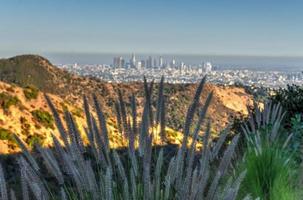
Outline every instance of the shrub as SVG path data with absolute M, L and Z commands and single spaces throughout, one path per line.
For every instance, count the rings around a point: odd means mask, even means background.
M 83 117 L 83 110 L 81 108 L 75 107 L 71 112 L 74 116 L 81 117 Z
M 35 120 L 36 120 L 45 127 L 48 128 L 52 128 L 53 130 L 54 126 L 54 120 L 53 116 L 48 112 L 40 109 L 39 110 L 35 110 L 31 112 L 31 113 Z
M 10 95 L 9 93 L 3 92 L 1 93 L 0 94 L 0 104 L 1 108 L 5 111 L 8 111 L 11 106 L 15 106 L 19 104 L 20 103 L 20 99 L 19 101 L 18 97 Z
M 20 120 L 19 120 L 21 124 L 21 133 L 24 135 L 28 135 L 30 132 L 30 128 L 31 126 L 28 122 L 25 117 L 20 117 Z
M 290 121 L 291 127 L 289 131 L 291 132 L 292 136 L 290 143 L 289 148 L 294 154 L 295 159 L 298 163 L 302 162 L 303 158 L 303 151 L 302 147 L 303 137 L 303 126 L 302 115 L 297 114 L 293 117 L 292 117 Z
M 294 85 L 288 85 L 287 88 L 281 88 L 275 91 L 275 95 L 271 96 L 271 101 L 276 104 L 281 104 L 283 108 L 287 111 L 286 117 L 286 121 L 289 126 L 291 118 L 295 117 L 296 113 L 302 115 L 303 111 L 303 103 L 302 105 L 303 99 L 303 88 L 302 86 Z
M 279 146 L 273 146 L 263 145 L 261 153 L 256 153 L 254 148 L 248 149 L 245 155 L 244 167 L 246 168 L 247 172 L 246 176 L 243 181 L 242 190 L 246 193 L 250 193 L 254 198 L 261 197 L 261 199 L 276 200 L 295 200 L 298 198 L 286 198 L 291 196 L 295 197 L 297 193 L 295 183 L 296 183 L 296 179 L 294 175 L 295 171 L 295 168 L 288 154 Z
M 29 87 L 24 88 L 23 92 L 25 97 L 26 97 L 27 100 L 37 99 L 39 92 L 39 91 L 36 87 L 32 86 L 27 86 Z
M 12 136 L 14 134 L 10 131 L 4 128 L 0 128 L 0 140 L 6 140 L 11 141 L 12 140 Z
M 33 134 L 35 135 L 31 135 L 27 137 L 25 141 L 31 149 L 32 148 L 35 146 L 33 145 L 41 145 L 39 146 L 43 145 L 43 144 L 45 137 L 41 136 L 43 135 Z
M 61 106 L 63 112 L 67 111 L 68 109 L 68 105 L 67 107 L 66 103 L 62 102 L 60 102 L 60 106 Z
M 298 190 L 296 187 L 296 166 L 292 155 L 293 151 L 289 152 L 289 148 L 292 135 L 286 134 L 282 134 L 283 127 L 281 127 L 281 122 L 285 114 L 282 110 L 281 106 L 270 103 L 265 103 L 264 110 L 261 111 L 258 107 L 255 108 L 254 113 L 250 113 L 250 118 L 248 123 L 242 126 L 246 137 L 247 147 L 245 150 L 245 154 L 244 161 L 241 168 L 245 168 L 247 170 L 247 174 L 243 181 L 241 188 L 241 191 L 251 194 L 253 198 L 261 197 L 261 199 L 274 200 L 296 200 L 298 197 Z

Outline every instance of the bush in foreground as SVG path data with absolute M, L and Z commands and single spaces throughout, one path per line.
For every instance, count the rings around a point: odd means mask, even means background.
M 293 154 L 294 156 L 293 148 L 288 148 L 290 147 L 293 135 L 289 135 L 282 131 L 281 123 L 285 115 L 280 105 L 274 105 L 271 103 L 266 103 L 262 111 L 255 105 L 255 112 L 250 114 L 249 122 L 243 125 L 243 131 L 246 137 L 247 147 L 245 150 L 244 161 L 241 167 L 247 169 L 247 174 L 240 189 L 246 193 L 250 193 L 255 198 L 260 197 L 261 199 L 272 200 L 295 200 L 299 199 L 299 190 L 297 186 L 296 169 Z

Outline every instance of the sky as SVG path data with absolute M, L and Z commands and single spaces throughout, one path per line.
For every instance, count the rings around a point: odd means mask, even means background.
M 133 52 L 142 53 L 154 53 L 212 55 L 250 55 L 273 56 L 303 56 L 303 1 L 269 0 L 189 0 L 185 1 L 173 0 L 154 0 L 150 1 L 144 0 L 108 0 L 104 1 L 84 0 L 3 0 L 0 4 L 0 56 L 28 53 L 125 53 Z

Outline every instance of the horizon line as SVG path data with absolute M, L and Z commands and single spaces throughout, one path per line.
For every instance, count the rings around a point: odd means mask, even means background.
M 227 57 L 255 57 L 274 58 L 303 58 L 303 55 L 299 55 L 273 54 L 274 55 L 268 54 L 249 54 L 231 53 L 227 54 L 223 53 L 195 53 L 165 52 L 138 52 L 134 51 L 124 52 L 75 52 L 54 51 L 40 52 L 31 51 L 25 52 L 26 51 L 18 52 L 1 52 L 0 50 L 0 58 L 6 58 L 13 57 L 21 55 L 38 55 L 43 56 L 43 55 L 47 56 L 52 54 L 71 55 L 124 55 L 130 55 L 133 53 L 137 55 L 144 55 L 169 56 L 173 56 L 171 55 L 178 56 L 206 56 Z

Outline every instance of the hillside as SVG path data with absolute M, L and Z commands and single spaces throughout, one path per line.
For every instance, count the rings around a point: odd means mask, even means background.
M 42 93 L 37 90 L 32 90 L 29 88 L 23 88 L 10 84 L 0 82 L 0 153 L 8 153 L 16 151 L 16 146 L 13 141 L 12 134 L 14 133 L 21 137 L 30 147 L 35 143 L 39 143 L 46 146 L 50 143 L 51 137 L 51 133 L 58 134 L 57 130 L 55 128 L 54 120 Z M 84 124 L 84 118 L 81 107 L 69 104 L 61 98 L 55 95 L 50 95 L 50 97 L 54 103 L 62 117 L 65 109 L 69 110 L 73 113 L 75 118 L 79 125 L 79 129 L 83 129 L 82 124 Z
M 34 55 L 23 55 L 7 59 L 0 59 L 0 80 L 7 83 L 1 83 L 1 92 L 7 92 L 13 96 L 17 96 L 20 101 L 22 106 L 11 106 L 10 111 L 11 115 L 6 115 L 5 111 L 0 109 L 0 127 L 4 128 L 17 133 L 22 131 L 22 127 L 21 119 L 26 118 L 27 124 L 30 124 L 29 134 L 34 134 L 47 135 L 51 130 L 41 127 L 39 129 L 35 128 L 37 123 L 32 119 L 31 112 L 35 109 L 41 109 L 48 110 L 44 99 L 40 92 L 50 93 L 56 100 L 58 109 L 62 109 L 62 104 L 71 105 L 71 110 L 78 110 L 82 108 L 82 98 L 84 94 L 90 97 L 92 93 L 97 94 L 99 100 L 104 108 L 106 116 L 110 119 L 115 119 L 114 103 L 117 98 L 116 92 L 119 88 L 122 92 L 125 100 L 128 104 L 130 95 L 136 94 L 139 116 L 142 111 L 144 96 L 142 83 L 119 84 L 103 82 L 94 78 L 77 76 L 60 69 L 53 65 L 46 59 L 42 57 Z M 208 116 L 212 123 L 212 128 L 213 132 L 217 132 L 221 130 L 234 119 L 247 114 L 246 105 L 252 103 L 252 96 L 246 93 L 243 88 L 218 86 L 210 84 L 206 84 L 200 103 L 202 106 L 208 93 L 214 91 L 214 96 L 212 102 L 209 108 Z M 190 104 L 196 88 L 196 84 L 165 84 L 164 93 L 166 97 L 167 107 L 167 126 L 177 131 L 181 131 L 189 103 Z M 36 88 L 40 91 L 38 97 L 29 101 L 24 97 L 24 88 Z M 155 106 L 157 94 L 155 89 L 152 102 Z M 155 84 L 156 89 L 159 84 Z
M 33 91 L 31 88 L 23 88 L 10 84 L 5 83 L 0 81 L 0 154 L 5 154 L 19 151 L 19 149 L 13 140 L 12 134 L 16 134 L 26 142 L 29 147 L 33 147 L 36 142 L 44 146 L 50 146 L 52 143 L 51 133 L 52 133 L 59 137 L 59 133 L 55 125 L 53 117 L 42 92 L 38 90 Z M 67 102 L 63 99 L 53 94 L 48 94 L 59 113 L 62 120 L 64 119 L 63 115 L 65 110 L 69 110 L 73 115 L 77 123 L 79 129 L 85 141 L 87 141 L 84 129 L 86 122 L 83 111 L 81 101 L 78 106 Z M 115 119 L 112 117 L 107 117 L 107 125 L 109 132 L 110 143 L 112 148 L 122 147 L 126 145 L 125 141 L 118 132 Z M 172 144 L 180 144 L 182 137 L 181 133 L 166 127 L 166 132 L 168 137 L 168 141 Z

